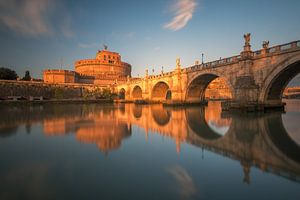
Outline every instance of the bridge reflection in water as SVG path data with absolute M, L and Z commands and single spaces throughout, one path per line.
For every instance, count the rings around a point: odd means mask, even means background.
M 5 118 L 1 119 L 0 128 L 0 136 L 4 137 L 15 133 L 20 124 L 25 124 L 27 132 L 30 132 L 30 126 L 35 123 L 42 123 L 43 127 L 43 131 L 46 136 L 58 136 L 75 133 L 75 137 L 79 142 L 89 144 L 96 144 L 100 151 L 107 152 L 118 149 L 122 144 L 123 140 L 131 136 L 133 126 L 139 127 L 145 130 L 145 139 L 147 140 L 149 134 L 158 134 L 172 138 L 175 142 L 176 146 L 176 151 L 180 153 L 181 143 L 187 143 L 239 161 L 244 171 L 244 182 L 250 183 L 250 167 L 256 167 L 266 172 L 269 172 L 295 181 L 300 182 L 300 150 L 299 141 L 293 141 L 284 127 L 281 113 L 253 114 L 239 114 L 221 113 L 221 108 L 219 102 L 211 102 L 208 107 L 165 108 L 160 104 L 143 106 L 131 104 L 121 104 L 101 106 L 97 105 L 67 105 L 43 106 L 20 109 L 5 108 L 8 114 Z

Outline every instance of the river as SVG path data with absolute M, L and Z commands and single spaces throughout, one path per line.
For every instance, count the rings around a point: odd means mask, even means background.
M 299 200 L 300 194 L 300 100 L 287 100 L 286 113 L 274 112 L 261 114 L 221 113 L 220 102 L 209 102 L 208 107 L 165 108 L 161 105 L 110 104 L 105 105 L 93 104 L 50 104 L 31 106 L 8 106 L 0 108 L 0 199 L 144 199 L 292 199 Z

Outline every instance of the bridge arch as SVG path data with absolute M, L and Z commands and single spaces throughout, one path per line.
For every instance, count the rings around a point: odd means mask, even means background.
M 188 127 L 192 130 L 193 134 L 194 133 L 203 140 L 211 141 L 215 140 L 214 141 L 222 138 L 230 132 L 232 132 L 230 130 L 232 127 L 232 123 L 231 118 L 225 119 L 215 119 L 217 123 L 224 122 L 228 123 L 228 128 L 222 133 L 219 132 L 210 126 L 209 123 L 208 119 L 206 119 L 206 113 L 207 111 L 205 107 L 199 107 L 198 109 L 192 108 L 186 108 L 185 110 L 185 114 Z
M 138 85 L 134 86 L 134 87 L 132 91 L 132 95 L 131 93 L 132 98 L 136 100 L 137 99 L 142 99 L 142 88 Z
M 158 82 L 153 86 L 152 91 L 152 95 L 151 93 L 152 100 L 157 101 L 161 101 L 165 100 L 170 97 L 170 92 L 167 91 L 170 91 L 170 87 L 169 86 L 166 82 L 162 81 L 160 81 Z
M 229 81 L 223 75 L 218 72 L 214 71 L 205 71 L 203 72 L 194 74 L 190 79 L 190 80 L 187 85 L 187 90 L 185 96 L 185 100 L 188 102 L 196 102 L 205 100 L 205 91 L 210 83 L 217 78 L 221 78 L 226 84 L 228 88 L 232 98 L 233 98 L 233 87 Z
M 287 59 L 282 62 L 281 62 L 276 66 L 274 68 L 264 81 L 260 93 L 259 97 L 259 101 L 263 103 L 274 102 L 281 102 L 282 97 L 284 89 L 285 89 L 288 84 L 294 77 L 300 73 L 300 55 L 298 55 L 291 58 Z
M 288 158 L 294 161 L 295 162 L 300 163 L 300 147 L 289 135 L 284 125 L 284 123 L 282 117 L 282 113 L 272 113 L 268 116 L 264 118 L 262 122 L 263 124 L 262 129 L 263 133 L 266 133 L 265 140 L 267 143 L 272 149 L 274 153 L 281 154 L 285 155 Z
M 156 124 L 160 126 L 164 126 L 168 124 L 170 120 L 171 116 L 171 113 L 161 105 L 155 105 L 151 106 L 151 112 L 153 119 Z
M 119 95 L 118 93 L 119 99 L 120 99 L 124 100 L 126 95 L 126 90 L 123 88 L 122 87 L 119 91 Z
M 142 117 L 142 113 L 143 107 L 141 105 L 135 104 L 137 105 L 133 105 L 132 109 L 133 115 L 136 119 L 140 119 Z

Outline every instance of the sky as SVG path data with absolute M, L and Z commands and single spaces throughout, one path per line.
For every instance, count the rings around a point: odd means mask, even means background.
M 42 78 L 42 71 L 46 69 L 65 69 L 74 70 L 74 61 L 81 59 L 95 58 L 97 50 L 103 49 L 103 44 L 107 45 L 109 50 L 121 53 L 122 60 L 132 64 L 132 76 L 144 76 L 146 68 L 150 72 L 159 73 L 163 67 L 164 71 L 170 71 L 175 69 L 177 56 L 181 59 L 181 66 L 186 67 L 194 64 L 196 60 L 200 60 L 203 52 L 205 62 L 240 54 L 244 42 L 243 33 L 251 33 L 251 43 L 253 51 L 261 48 L 262 41 L 269 40 L 271 46 L 286 43 L 300 39 L 300 9 L 300 0 L 253 0 L 249 1 L 237 0 L 118 0 L 0 0 L 0 66 L 12 67 L 22 77 L 26 70 L 30 70 L 32 76 L 36 78 Z

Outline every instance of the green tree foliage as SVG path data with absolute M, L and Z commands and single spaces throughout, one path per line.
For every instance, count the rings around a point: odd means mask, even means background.
M 15 80 L 17 79 L 17 75 L 15 71 L 8 68 L 2 67 L 0 67 L 0 79 L 9 80 Z
M 25 73 L 25 75 L 22 80 L 26 81 L 30 81 L 31 79 L 30 72 L 27 70 Z

